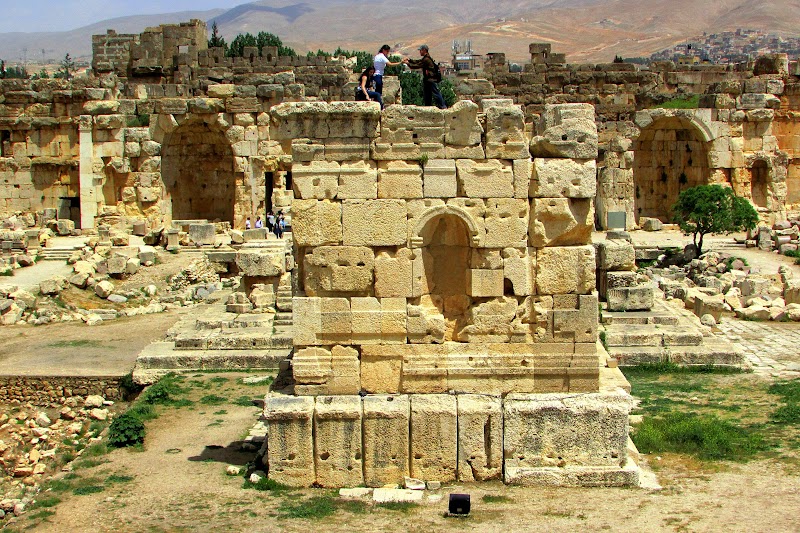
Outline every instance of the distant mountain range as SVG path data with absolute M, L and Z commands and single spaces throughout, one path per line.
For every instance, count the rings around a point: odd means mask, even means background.
M 789 0 L 583 0 L 402 0 L 308 0 L 298 3 L 287 0 L 262 0 L 227 9 L 115 18 L 66 32 L 0 33 L 0 58 L 14 63 L 26 57 L 28 62 L 41 62 L 42 57 L 58 61 L 68 52 L 74 57 L 91 57 L 91 36 L 113 28 L 119 33 L 139 33 L 147 27 L 197 18 L 218 24 L 221 34 L 230 42 L 238 33 L 266 31 L 276 34 L 288 45 L 301 52 L 320 49 L 330 51 L 339 46 L 346 49 L 375 50 L 384 43 L 397 47 L 401 52 L 415 56 L 418 44 L 429 43 L 433 57 L 441 60 L 449 57 L 452 40 L 471 40 L 475 53 L 504 52 L 510 60 L 525 61 L 529 58 L 528 44 L 532 42 L 551 42 L 555 51 L 566 53 L 569 62 L 609 62 L 618 54 L 625 57 L 646 56 L 700 35 L 740 28 L 756 29 L 792 36 L 799 36 L 800 2 Z

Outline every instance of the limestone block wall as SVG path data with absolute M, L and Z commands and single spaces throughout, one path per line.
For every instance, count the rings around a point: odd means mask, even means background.
M 272 108 L 272 138 L 290 141 L 295 199 L 292 208 L 299 291 L 292 302 L 296 332 L 293 371 L 297 395 L 316 395 L 370 393 L 443 393 L 450 390 L 479 393 L 594 391 L 598 388 L 597 333 L 594 251 L 589 245 L 595 192 L 597 134 L 591 105 L 549 106 L 533 139 L 525 135 L 522 109 L 503 101 L 484 100 L 482 107 L 466 100 L 445 111 L 428 107 L 390 106 L 381 114 L 375 105 L 360 103 L 287 103 Z

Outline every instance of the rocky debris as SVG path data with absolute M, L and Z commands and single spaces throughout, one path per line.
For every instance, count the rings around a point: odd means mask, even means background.
M 104 407 L 107 403 L 101 396 L 86 398 L 72 396 L 46 406 L 37 407 L 29 403 L 12 402 L 0 412 L 0 471 L 4 477 L 5 494 L 0 497 L 0 519 L 10 516 L 20 516 L 35 499 L 37 493 L 46 476 L 70 466 L 63 466 L 65 455 L 79 456 L 88 444 L 99 441 L 99 429 L 88 430 L 92 420 L 109 420 L 113 415 Z M 97 418 L 98 411 L 102 411 L 103 418 Z M 98 404 L 100 408 L 91 406 Z
M 780 254 L 795 256 L 800 248 L 800 219 L 795 219 L 775 222 L 771 227 L 761 226 L 749 233 L 746 242 L 747 247 L 757 247 L 763 250 L 777 250 Z
M 682 266 L 674 265 L 668 256 L 659 258 L 659 265 L 670 264 L 666 267 L 659 266 L 644 268 L 645 273 L 656 282 L 668 300 L 681 300 L 686 308 L 694 312 L 705 326 L 715 327 L 725 315 L 734 315 L 745 320 L 800 321 L 800 279 L 793 279 L 791 270 L 782 265 L 775 274 L 763 273 L 747 266 L 745 261 L 730 254 L 710 251 Z

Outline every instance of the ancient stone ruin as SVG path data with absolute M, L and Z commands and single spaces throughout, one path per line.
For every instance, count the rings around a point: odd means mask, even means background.
M 206 254 L 190 271 L 211 277 L 224 272 L 235 292 L 217 307 L 179 323 L 167 341 L 143 354 L 138 364 L 142 383 L 188 365 L 233 368 L 279 362 L 284 373 L 265 403 L 269 432 L 265 458 L 271 479 L 293 486 L 380 486 L 402 482 L 406 476 L 437 482 L 499 479 L 518 484 L 637 485 L 638 472 L 628 452 L 628 416 L 633 400 L 598 339 L 598 293 L 609 313 L 653 309 L 654 284 L 642 282 L 635 272 L 633 245 L 611 239 L 592 247 L 592 229 L 654 227 L 669 220 L 669 208 L 681 190 L 696 184 L 724 183 L 754 203 L 764 222 L 790 234 L 761 231 L 759 241 L 791 246 L 798 232 L 781 226 L 800 199 L 797 64 L 778 54 L 743 66 L 679 66 L 661 62 L 644 71 L 631 64 L 569 65 L 546 44 L 531 44 L 531 61 L 518 73 L 511 72 L 503 54 L 492 54 L 482 78 L 456 78 L 457 103 L 448 110 L 403 106 L 398 80 L 386 80 L 386 109 L 353 100 L 351 67 L 345 59 L 278 57 L 275 48 L 247 49 L 243 58 L 225 58 L 220 49 L 208 49 L 204 22 L 150 28 L 140 35 L 95 35 L 92 77 L 70 80 L 0 80 L 0 214 L 12 227 L 1 238 L 6 256 L 37 245 L 45 229 L 96 236 L 107 257 L 90 248 L 79 253 L 84 283 L 112 267 L 127 273 L 128 259 L 110 251 L 115 235 L 136 233 L 175 253 L 190 245 Z M 715 345 L 699 350 L 704 335 L 667 319 L 641 325 L 674 327 L 645 350 L 625 351 L 632 338 L 654 337 L 649 329 L 631 335 L 623 318 L 608 314 L 609 345 L 619 361 L 665 360 L 680 340 L 686 364 L 740 364 L 740 359 Z M 265 231 L 243 231 L 246 219 L 283 210 L 291 227 L 290 241 L 267 240 Z M 700 290 L 682 295 L 704 315 L 722 312 L 719 295 Z M 697 109 L 664 109 L 657 105 L 684 94 L 700 96 Z M 13 307 L 12 295 L 2 293 L 4 312 Z M 668 293 L 671 278 L 659 284 Z
M 608 388 L 601 378 L 597 341 L 598 300 L 595 294 L 595 252 L 590 244 L 597 136 L 592 105 L 580 104 L 548 105 L 532 139 L 525 134 L 522 110 L 509 101 L 485 99 L 480 106 L 464 100 L 447 110 L 392 105 L 380 115 L 376 106 L 361 104 L 283 104 L 272 110 L 281 117 L 277 139 L 293 139 L 292 172 L 298 198 L 293 202 L 293 227 L 297 261 L 294 318 L 293 394 L 271 394 L 264 409 L 269 421 L 267 461 L 271 479 L 293 486 L 379 486 L 403 482 L 405 476 L 440 482 L 502 479 L 508 483 L 635 485 L 638 473 L 627 457 L 627 418 L 632 399 L 624 390 Z

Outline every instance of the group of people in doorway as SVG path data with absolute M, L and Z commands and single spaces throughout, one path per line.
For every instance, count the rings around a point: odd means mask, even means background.
M 404 64 L 413 69 L 421 70 L 423 81 L 423 103 L 427 106 L 435 105 L 441 109 L 446 109 L 447 106 L 439 88 L 440 75 L 438 66 L 430 55 L 428 46 L 423 44 L 418 48 L 420 59 L 415 59 L 404 58 L 397 62 L 391 62 L 388 57 L 391 50 L 390 45 L 383 45 L 373 60 L 373 65 L 369 66 L 360 74 L 358 86 L 355 90 L 355 100 L 360 101 L 377 101 L 383 110 L 383 78 L 386 67 Z
M 251 217 L 247 216 L 245 223 L 245 230 L 264 228 L 266 223 L 266 228 L 268 233 L 273 233 L 278 238 L 282 238 L 283 234 L 285 233 L 286 225 L 284 214 L 280 210 L 276 215 L 271 211 L 269 211 L 266 216 L 266 222 L 262 219 L 260 215 L 256 217 L 255 225 L 251 222 Z

